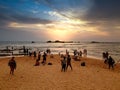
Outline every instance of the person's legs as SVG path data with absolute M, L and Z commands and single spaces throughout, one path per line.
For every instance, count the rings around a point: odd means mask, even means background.
M 14 67 L 11 67 L 11 73 L 9 73 L 13 75 L 14 73 Z
M 71 71 L 72 69 L 72 65 L 70 63 Z
M 10 65 L 10 74 L 12 74 L 12 67 Z
M 109 63 L 109 70 L 111 66 Z
M 66 64 L 64 64 L 64 73 L 66 70 Z
M 66 69 L 67 71 L 68 65 L 67 63 Z
M 12 71 L 10 67 L 10 74 L 12 74 Z
M 63 71 L 64 67 L 63 63 L 62 66 L 61 73 Z
M 12 76 L 14 73 L 14 67 L 12 70 Z
M 111 67 L 112 65 L 112 69 L 114 69 L 114 65 L 112 63 Z

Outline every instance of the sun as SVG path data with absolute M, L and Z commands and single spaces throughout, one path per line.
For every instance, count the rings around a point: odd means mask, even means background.
M 54 30 L 54 32 L 53 30 L 51 34 L 53 35 L 51 35 L 53 39 L 54 39 L 57 40 L 55 39 L 60 40 L 69 40 L 69 35 L 68 31 L 64 30 Z

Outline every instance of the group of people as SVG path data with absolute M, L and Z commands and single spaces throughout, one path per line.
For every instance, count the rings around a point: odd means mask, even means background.
M 81 51 L 74 50 L 73 55 L 74 53 L 74 59 L 77 60 L 79 58 L 77 57 L 82 57 L 82 56 L 86 57 L 87 55 L 87 49 L 82 50 L 84 51 L 79 50 Z
M 69 53 L 66 49 L 66 55 L 61 55 L 62 60 L 61 61 L 61 68 L 62 66 L 61 71 L 65 71 L 63 72 L 67 71 L 68 66 L 70 66 L 70 67 L 72 71 L 71 57 L 69 54 Z M 35 66 L 39 66 L 40 64 L 39 60 L 40 61 L 41 60 L 41 56 L 43 57 L 43 61 L 41 62 L 44 66 L 46 63 L 47 53 L 51 53 L 49 51 L 51 51 L 47 49 L 48 51 L 48 52 L 44 52 L 43 54 L 42 56 L 40 50 L 38 53 L 38 55 L 34 50 L 33 55 L 36 60 L 34 67 Z M 113 70 L 114 68 L 115 60 L 110 56 L 108 52 L 103 52 L 103 57 L 105 65 L 106 64 L 108 64 L 110 70 L 111 66 Z M 16 61 L 13 59 L 16 57 L 12 57 L 10 61 L 9 59 L 8 65 L 10 66 L 10 74 L 14 74 L 14 69 L 15 71 L 17 64 L 16 66 Z M 78 51 L 74 51 L 74 55 L 76 55 L 76 52 Z M 86 56 L 87 54 L 87 50 L 83 51 L 86 52 Z M 82 52 L 80 51 L 81 54 L 79 54 L 81 57 Z M 37 60 L 36 58 L 37 56 Z
M 70 67 L 72 71 L 71 58 L 69 54 L 65 56 L 64 55 L 60 58 L 62 58 L 61 63 L 61 67 L 62 65 L 61 71 L 65 71 L 63 72 L 67 71 L 68 66 L 70 66 Z
M 113 70 L 114 68 L 115 60 L 110 56 L 108 52 L 103 52 L 103 57 L 105 65 L 106 64 L 108 64 L 110 70 L 111 66 Z
M 36 62 L 34 66 L 39 66 L 40 64 L 40 62 L 39 62 L 41 59 L 41 54 L 39 50 L 38 57 L 36 60 Z M 43 57 L 43 61 L 41 62 L 44 66 L 46 63 L 47 53 L 45 51 L 42 56 Z

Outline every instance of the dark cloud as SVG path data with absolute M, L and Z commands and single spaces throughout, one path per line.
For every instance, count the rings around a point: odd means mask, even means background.
M 53 22 L 52 21 L 45 19 L 38 18 L 26 16 L 15 15 L 17 16 L 12 16 L 16 22 L 30 24 L 35 24 L 39 23 L 40 24 L 45 24 Z
M 86 21 L 86 20 L 92 23 L 94 22 L 92 21 L 99 21 L 100 24 L 100 21 L 106 22 L 107 21 L 114 21 L 118 22 L 120 19 L 120 0 L 33 0 L 40 4 L 43 3 L 49 7 L 56 11 L 63 16 L 68 18 L 75 19 L 82 19 Z
M 91 20 L 101 20 L 105 21 L 110 20 L 117 20 L 115 21 L 120 20 L 120 0 L 93 0 L 94 4 L 93 5 L 84 17 L 84 19 Z

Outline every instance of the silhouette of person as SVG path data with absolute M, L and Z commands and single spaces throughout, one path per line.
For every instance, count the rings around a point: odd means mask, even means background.
M 63 69 L 65 73 L 66 69 L 66 57 L 64 55 L 63 60 L 61 60 L 62 69 L 60 70 L 63 71 Z
M 114 68 L 114 63 L 115 63 L 114 59 L 110 56 L 108 58 L 109 70 L 111 66 L 112 68 L 113 70 Z
M 16 60 L 15 62 L 14 57 L 12 57 L 10 61 L 9 59 L 8 66 L 10 66 L 10 74 L 12 74 L 13 76 L 14 72 L 15 68 L 16 70 Z
M 69 65 L 70 66 L 72 71 L 71 59 L 70 55 L 68 55 L 67 60 L 67 64 L 66 71 Z
M 45 64 L 46 63 L 46 59 L 47 55 L 44 51 L 43 58 L 43 59 L 42 63 Z
M 41 55 L 40 51 L 39 50 L 38 57 L 39 62 L 40 61 Z
M 36 51 L 34 51 L 34 60 L 36 57 Z
M 35 65 L 33 66 L 39 66 L 40 64 L 38 59 L 37 58 Z

